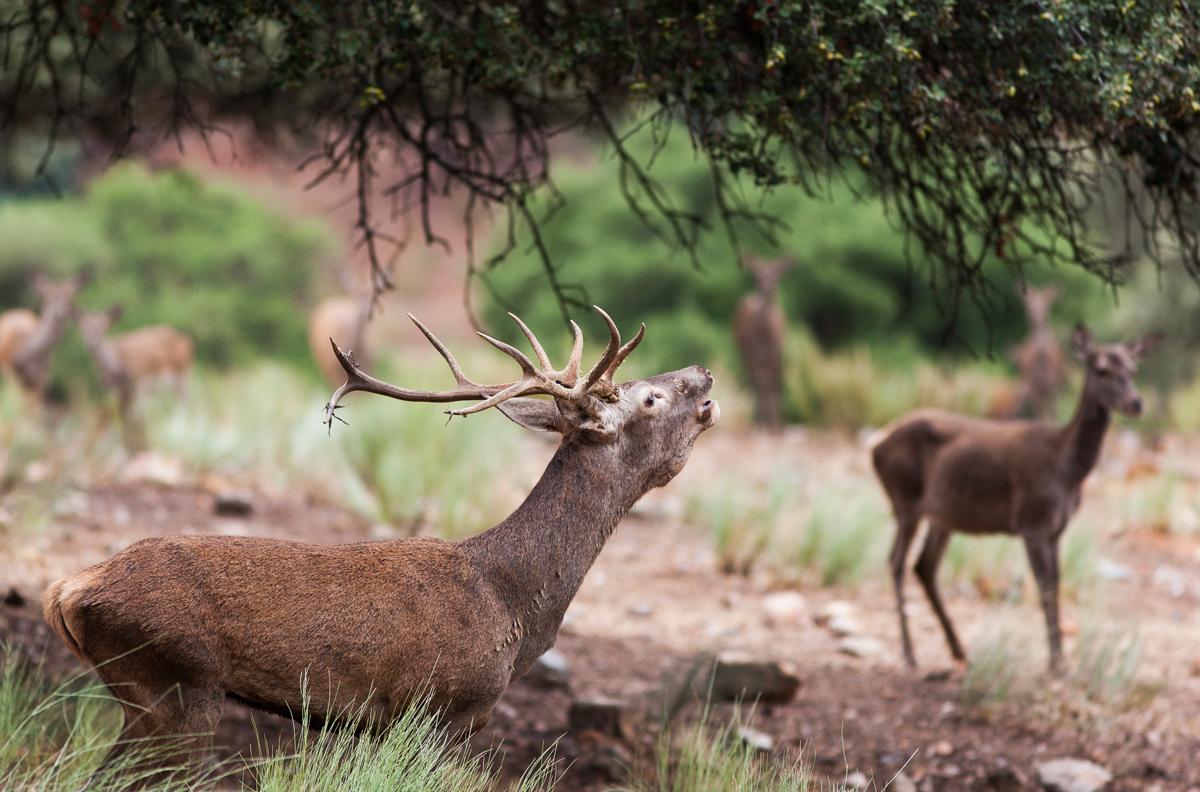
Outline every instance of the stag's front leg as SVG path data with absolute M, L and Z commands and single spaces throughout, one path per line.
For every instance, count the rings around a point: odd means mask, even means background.
M 1059 616 L 1059 567 L 1057 541 L 1049 532 L 1027 534 L 1024 538 L 1029 561 L 1038 587 L 1041 605 L 1045 616 L 1049 648 L 1049 666 L 1051 673 L 1060 673 L 1062 665 L 1062 640 Z

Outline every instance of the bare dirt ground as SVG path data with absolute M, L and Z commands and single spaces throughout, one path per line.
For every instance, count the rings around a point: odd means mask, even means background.
M 923 790 L 1034 789 L 1037 762 L 1065 756 L 1093 759 L 1114 773 L 1113 790 L 1189 790 L 1200 786 L 1200 544 L 1196 539 L 1128 533 L 1104 548 L 1131 571 L 1127 579 L 1112 584 L 1114 617 L 1135 619 L 1142 637 L 1143 674 L 1154 686 L 1132 706 L 1113 707 L 1091 704 L 1061 680 L 1038 675 L 1033 693 L 980 710 L 961 704 L 962 670 L 951 667 L 941 634 L 916 585 L 910 585 L 911 618 L 922 668 L 912 672 L 900 663 L 892 596 L 882 574 L 846 590 L 804 588 L 805 607 L 783 624 L 768 618 L 762 601 L 781 585 L 763 574 L 743 577 L 718 575 L 708 537 L 679 522 L 677 483 L 645 500 L 611 538 L 571 608 L 557 644 L 570 666 L 570 691 L 519 680 L 505 695 L 488 727 L 474 739 L 479 749 L 498 746 L 507 771 L 517 773 L 535 754 L 564 735 L 571 698 L 603 696 L 627 703 L 640 727 L 624 746 L 587 733 L 561 740 L 557 755 L 570 763 L 561 789 L 600 789 L 613 779 L 615 765 L 647 756 L 669 681 L 699 653 L 733 651 L 786 664 L 803 681 L 794 701 L 756 707 L 752 725 L 776 738 L 776 751 L 800 751 L 822 777 L 836 780 L 860 770 L 882 788 L 901 768 Z M 172 487 L 143 483 L 58 490 L 49 527 L 0 550 L 0 595 L 10 592 L 0 610 L 0 644 L 9 641 L 45 661 L 55 673 L 74 673 L 80 666 L 40 621 L 40 592 L 49 581 L 100 560 L 139 538 L 187 532 L 266 535 L 326 542 L 379 538 L 379 528 L 323 503 L 254 496 L 251 516 L 216 516 L 211 492 L 201 486 Z M 716 432 L 700 441 L 684 477 L 692 487 L 717 478 L 732 464 L 754 464 L 767 453 L 773 464 L 865 465 L 864 455 L 850 441 L 798 432 L 779 440 Z M 1034 627 L 1020 633 L 1019 653 L 1039 667 L 1045 654 L 1039 612 L 1030 600 L 1001 606 L 953 588 L 945 594 L 953 616 L 967 642 L 1003 610 Z M 868 660 L 841 654 L 835 637 L 811 618 L 833 599 L 853 603 L 864 633 L 882 642 L 886 650 Z M 291 724 L 229 704 L 216 742 L 235 754 L 291 733 Z M 1154 572 L 1166 565 L 1196 584 L 1170 595 Z M 1068 622 L 1090 603 L 1066 602 Z

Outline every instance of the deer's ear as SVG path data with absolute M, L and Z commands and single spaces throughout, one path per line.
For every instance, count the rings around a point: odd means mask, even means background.
M 1081 360 L 1085 360 L 1088 353 L 1091 349 L 1092 338 L 1090 332 L 1082 322 L 1076 324 L 1072 332 L 1071 344 L 1073 353 Z
M 606 442 L 616 437 L 619 429 L 619 418 L 612 409 L 595 399 L 590 397 L 583 403 L 559 401 L 558 407 L 569 430 L 577 432 L 596 442 Z
M 515 423 L 527 429 L 565 434 L 569 427 L 568 423 L 557 406 L 553 401 L 530 398 L 513 398 L 496 405 L 496 409 Z
M 1126 348 L 1133 356 L 1139 359 L 1143 358 L 1148 354 L 1152 352 L 1165 340 L 1166 333 L 1159 331 L 1147 335 L 1127 343 Z

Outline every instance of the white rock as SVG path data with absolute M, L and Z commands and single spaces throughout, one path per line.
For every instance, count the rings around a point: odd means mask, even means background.
M 886 648 L 882 642 L 870 636 L 854 635 L 848 635 L 840 640 L 838 644 L 838 651 L 847 655 L 864 659 L 877 657 L 885 652 Z
M 819 624 L 824 624 L 836 617 L 847 617 L 854 618 L 857 614 L 857 609 L 852 602 L 841 600 L 835 600 L 827 603 L 820 607 L 816 615 L 816 622 Z
M 1104 768 L 1090 761 L 1072 758 L 1061 758 L 1038 764 L 1037 771 L 1039 782 L 1049 792 L 1098 792 L 1104 789 L 1112 779 L 1112 775 Z
M 184 475 L 183 464 L 179 459 L 151 451 L 138 454 L 127 463 L 121 473 L 121 480 L 131 483 L 149 483 L 167 486 L 176 486 L 183 482 Z
M 844 780 L 844 787 L 848 789 L 864 789 L 868 788 L 869 782 L 865 774 L 860 771 L 856 771 L 847 775 Z
M 917 786 L 910 778 L 903 773 L 898 773 L 888 784 L 885 789 L 889 792 L 917 792 Z
M 803 622 L 807 613 L 807 601 L 800 593 L 793 591 L 777 591 L 764 597 L 761 604 L 764 616 L 768 624 L 774 626 L 794 625 Z
M 1107 558 L 1101 558 L 1096 561 L 1095 570 L 1098 576 L 1107 580 L 1120 581 L 1127 580 L 1132 577 L 1132 570 L 1127 566 Z
M 769 753 L 774 749 L 775 741 L 773 737 L 766 733 L 745 726 L 737 728 L 737 733 L 740 739 L 748 745 L 758 751 L 765 753 Z
M 862 632 L 862 628 L 858 620 L 850 616 L 838 616 L 828 620 L 825 625 L 827 629 L 836 636 L 841 637 L 856 635 Z

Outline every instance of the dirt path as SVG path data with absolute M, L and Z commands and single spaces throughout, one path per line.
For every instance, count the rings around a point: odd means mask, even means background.
M 1154 686 L 1136 705 L 1122 707 L 1093 704 L 1068 682 L 1033 675 L 1031 691 L 981 710 L 961 704 L 962 672 L 951 668 L 937 625 L 913 586 L 911 612 L 921 670 L 913 672 L 899 664 L 891 593 L 878 576 L 848 590 L 806 589 L 798 609 L 782 620 L 765 607 L 774 585 L 766 576 L 719 576 L 707 538 L 679 523 L 671 489 L 654 495 L 616 531 L 569 611 L 557 646 L 570 664 L 570 692 L 518 681 L 502 699 L 491 725 L 475 739 L 479 747 L 502 745 L 506 768 L 515 771 L 564 732 L 571 697 L 603 696 L 626 702 L 647 726 L 656 722 L 666 681 L 700 653 L 736 652 L 783 662 L 803 680 L 793 702 L 757 708 L 753 726 L 776 737 L 777 750 L 800 750 L 823 776 L 840 779 L 847 771 L 861 771 L 882 787 L 900 768 L 924 790 L 1032 788 L 1034 768 L 1041 760 L 1063 756 L 1091 758 L 1114 772 L 1114 790 L 1185 790 L 1200 786 L 1200 671 L 1187 660 L 1200 655 L 1200 593 L 1167 596 L 1154 571 L 1167 565 L 1189 580 L 1200 580 L 1200 553 L 1194 540 L 1122 536 L 1113 547 L 1131 573 L 1107 594 L 1115 617 L 1137 620 L 1144 659 L 1142 673 Z M 16 588 L 9 604 L 0 607 L 0 641 L 12 639 L 36 655 L 45 654 L 52 669 L 67 672 L 78 666 L 40 623 L 36 605 L 45 583 L 105 557 L 141 537 L 185 532 L 264 535 L 343 542 L 373 536 L 371 525 L 327 505 L 254 498 L 250 517 L 220 517 L 213 512 L 213 495 L 201 488 L 169 488 L 143 484 L 59 491 L 50 525 L 0 554 L 0 593 Z M 1044 653 L 1039 614 L 1032 602 L 988 603 L 961 590 L 947 593 L 949 609 L 971 646 L 998 617 L 1015 620 L 1014 651 L 1025 666 L 1040 667 Z M 833 600 L 849 601 L 856 611 L 862 635 L 878 640 L 881 650 L 865 659 L 840 653 L 838 638 L 812 618 Z M 573 761 L 563 788 L 602 788 L 607 767 L 586 739 L 562 742 L 558 756 Z M 230 705 L 217 740 L 234 752 L 252 750 L 257 741 L 248 710 Z M 718 473 L 730 454 L 754 451 L 719 440 L 696 450 L 692 485 Z M 648 748 L 651 730 L 641 730 L 633 745 L 611 749 L 616 761 L 627 761 Z M 832 440 L 816 438 L 806 445 L 793 438 L 777 451 L 815 456 Z M 270 740 L 292 729 L 269 716 L 256 715 L 261 735 Z M 1068 620 L 1086 604 L 1068 602 Z

